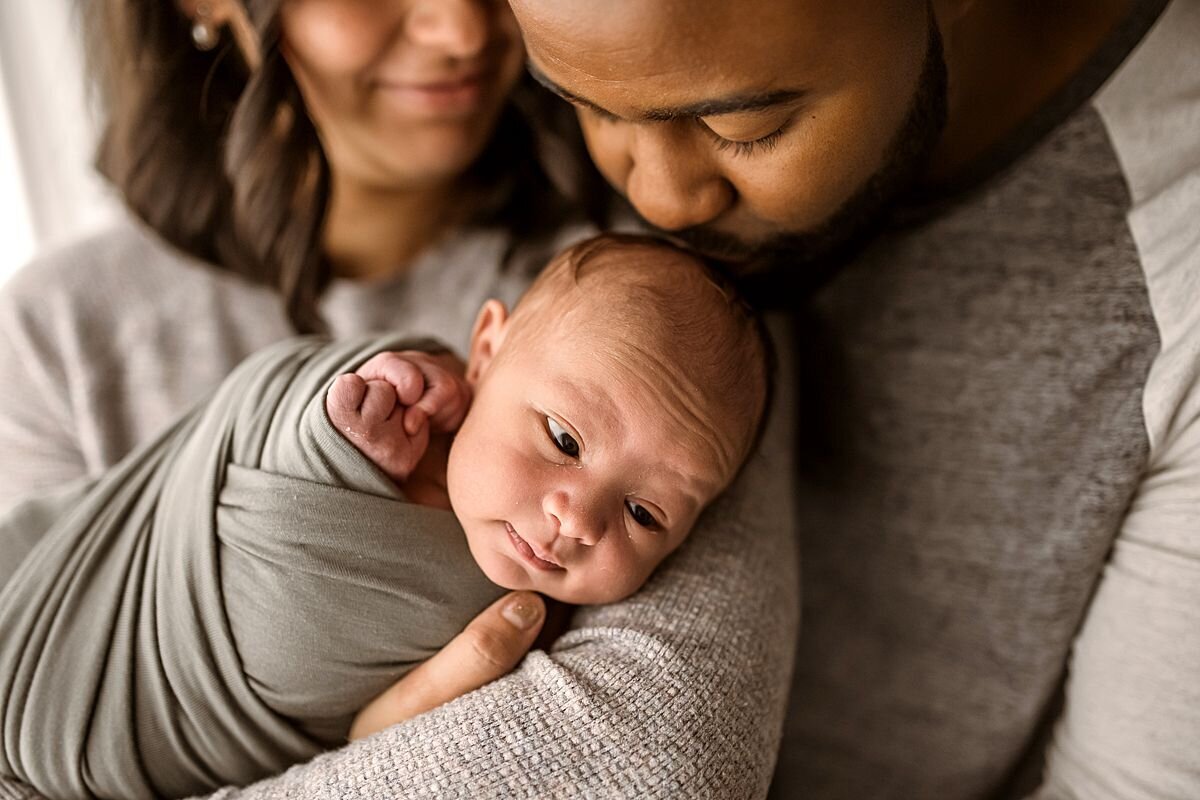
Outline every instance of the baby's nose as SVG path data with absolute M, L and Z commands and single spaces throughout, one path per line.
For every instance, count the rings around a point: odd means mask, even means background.
M 574 539 L 585 545 L 594 545 L 602 539 L 604 534 L 603 515 L 595 512 L 590 508 L 592 504 L 577 496 L 573 496 L 564 490 L 558 489 L 546 493 L 543 504 L 545 513 L 550 517 L 559 534 Z

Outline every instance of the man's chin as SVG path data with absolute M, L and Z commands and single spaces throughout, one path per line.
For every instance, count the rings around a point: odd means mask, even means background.
M 844 262 L 858 246 L 868 240 L 871 227 L 878 220 L 869 218 L 859 220 L 835 219 L 817 231 L 779 234 L 762 239 L 747 241 L 730 234 L 703 228 L 660 232 L 666 237 L 704 257 L 736 281 L 747 298 L 761 308 L 791 307 L 797 298 L 810 294 L 826 282 L 838 265 Z
M 791 270 L 804 269 L 824 261 L 837 250 L 845 237 L 833 235 L 844 231 L 823 230 L 809 233 L 783 233 L 750 241 L 728 233 L 702 228 L 693 228 L 681 231 L 663 232 L 665 236 L 698 254 L 717 263 L 724 271 L 735 277 L 759 277 L 765 272 L 785 268 Z

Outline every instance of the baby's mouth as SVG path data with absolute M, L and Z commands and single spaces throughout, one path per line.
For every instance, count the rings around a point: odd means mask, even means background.
M 510 523 L 506 522 L 505 526 L 511 543 L 521 557 L 535 567 L 544 570 L 565 570 L 562 565 L 546 557 L 547 554 L 540 553 L 529 543 L 518 534 Z

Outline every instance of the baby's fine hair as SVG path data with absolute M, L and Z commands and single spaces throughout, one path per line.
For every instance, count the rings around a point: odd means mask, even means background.
M 514 324 L 521 317 L 569 313 L 572 293 L 580 306 L 586 299 L 604 303 L 604 324 L 618 339 L 647 340 L 664 349 L 666 358 L 677 359 L 703 396 L 731 424 L 741 426 L 739 441 L 743 444 L 739 464 L 744 461 L 761 436 L 774 376 L 774 355 L 762 320 L 727 277 L 700 257 L 665 240 L 640 234 L 607 233 L 581 241 L 559 254 L 541 274 L 514 310 Z

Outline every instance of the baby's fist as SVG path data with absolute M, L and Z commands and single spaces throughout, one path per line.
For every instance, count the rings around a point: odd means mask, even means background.
M 429 435 L 428 426 L 422 426 L 411 435 L 404 429 L 405 409 L 400 402 L 402 396 L 398 386 L 386 380 L 364 378 L 359 374 L 343 374 L 336 379 L 326 396 L 326 412 L 333 426 L 365 456 L 397 483 L 403 483 L 413 471 L 427 449 Z

